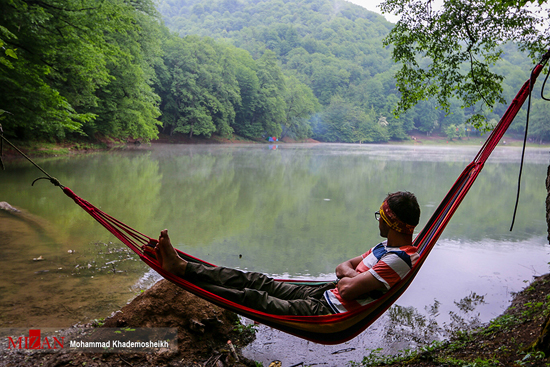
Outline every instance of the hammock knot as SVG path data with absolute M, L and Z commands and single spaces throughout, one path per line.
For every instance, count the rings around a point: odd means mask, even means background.
M 58 179 L 55 178 L 50 176 L 51 177 L 40 177 L 36 179 L 32 182 L 31 186 L 34 186 L 34 183 L 38 181 L 38 180 L 45 179 L 50 181 L 54 186 L 58 186 L 59 187 L 64 188 L 61 184 Z

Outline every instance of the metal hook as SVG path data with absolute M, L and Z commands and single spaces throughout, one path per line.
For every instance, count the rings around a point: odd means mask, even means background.
M 53 177 L 39 177 L 32 182 L 31 186 L 34 186 L 34 183 L 42 179 L 45 179 L 50 181 L 53 185 L 58 186 L 62 188 L 64 188 L 63 187 L 57 179 Z

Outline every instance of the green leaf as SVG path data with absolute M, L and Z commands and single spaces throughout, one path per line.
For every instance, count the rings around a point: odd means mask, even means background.
M 11 57 L 15 59 L 17 59 L 18 58 L 15 52 L 15 50 L 11 49 L 6 49 L 5 52 L 6 55 Z

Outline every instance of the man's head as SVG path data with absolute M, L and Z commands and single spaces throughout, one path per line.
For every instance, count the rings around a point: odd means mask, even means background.
M 380 208 L 380 216 L 384 223 L 387 224 L 388 228 L 404 234 L 412 234 L 415 226 L 419 223 L 420 213 L 420 209 L 415 195 L 409 192 L 396 192 L 388 195 Z M 381 235 L 386 237 L 387 233 L 384 234 L 381 227 Z

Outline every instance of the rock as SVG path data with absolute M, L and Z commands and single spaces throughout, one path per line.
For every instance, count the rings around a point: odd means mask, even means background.
M 235 324 L 239 322 L 238 316 L 232 312 L 220 308 L 196 296 L 165 280 L 161 280 L 152 287 L 139 295 L 119 312 L 106 319 L 103 327 L 174 327 L 178 329 L 178 342 L 179 358 L 201 360 L 201 356 L 205 360 L 215 351 L 220 351 L 227 348 L 227 340 L 231 339 L 237 343 L 242 334 L 235 331 Z M 210 365 L 214 365 L 213 359 Z
M 18 213 L 21 211 L 12 206 L 8 203 L 4 201 L 1 202 L 0 203 L 0 209 L 3 210 L 10 212 L 17 213 Z
M 196 333 L 204 334 L 205 329 L 205 325 L 195 319 L 191 319 L 190 322 L 189 328 L 193 331 L 198 332 Z

